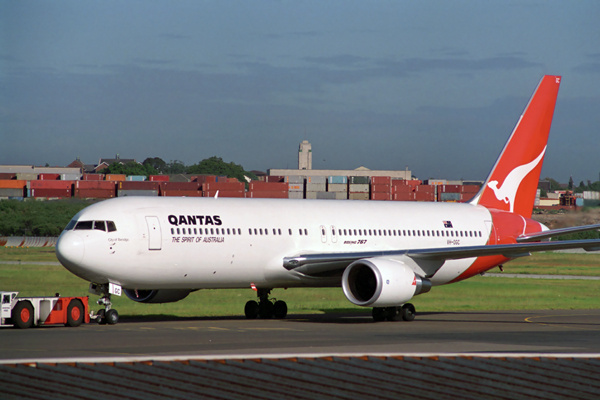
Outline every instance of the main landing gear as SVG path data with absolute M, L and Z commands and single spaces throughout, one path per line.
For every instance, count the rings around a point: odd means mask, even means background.
M 287 314 L 287 304 L 283 301 L 280 300 L 274 301 L 276 299 L 270 300 L 268 297 L 272 289 L 257 289 L 257 296 L 260 300 L 258 302 L 253 300 L 247 302 L 244 311 L 247 319 L 255 319 L 259 317 L 262 319 L 271 319 L 269 318 L 281 319 L 285 318 Z
M 98 295 L 102 297 L 96 302 L 100 305 L 105 307 L 99 310 L 96 315 L 96 321 L 100 324 L 106 324 L 113 325 L 118 322 L 119 316 L 117 310 L 112 308 L 111 297 L 109 290 L 108 284 L 102 284 L 100 285 L 92 283 L 90 285 L 89 291 L 93 294 Z
M 407 303 L 400 307 L 377 307 L 373 308 L 372 313 L 373 318 L 375 322 L 379 322 L 387 320 L 390 321 L 413 321 L 416 315 L 416 311 L 414 305 L 410 303 Z

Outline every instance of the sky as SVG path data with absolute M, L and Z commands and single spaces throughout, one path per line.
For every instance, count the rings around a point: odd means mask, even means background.
M 411 170 L 419 179 L 485 179 L 543 74 L 563 76 L 541 177 L 549 176 L 561 182 L 600 179 L 600 1 L 356 1 L 164 1 L 1 1 L 0 5 L 0 164 L 67 165 L 78 157 L 85 163 L 94 164 L 101 158 L 136 158 L 159 157 L 167 162 L 178 160 L 189 166 L 214 155 L 243 166 L 247 171 L 298 167 L 298 144 L 305 139 L 312 143 L 314 169 L 354 169 L 361 166 L 385 170 Z

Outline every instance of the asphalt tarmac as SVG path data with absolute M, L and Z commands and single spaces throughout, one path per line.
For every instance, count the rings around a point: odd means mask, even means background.
M 48 326 L 21 330 L 10 328 L 0 328 L 0 363 L 28 360 L 69 359 L 117 357 L 134 359 L 179 356 L 188 357 L 274 356 L 328 354 L 398 354 L 499 353 L 512 354 L 531 353 L 600 354 L 600 310 L 546 310 L 538 311 L 461 312 L 453 313 L 421 313 L 413 322 L 374 322 L 369 314 L 291 315 L 284 320 L 247 320 L 243 317 L 174 319 L 124 318 L 116 325 L 85 324 L 79 327 Z

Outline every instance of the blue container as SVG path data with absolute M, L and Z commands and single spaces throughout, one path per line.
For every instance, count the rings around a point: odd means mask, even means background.
M 347 176 L 329 176 L 328 179 L 328 183 L 331 184 L 347 184 L 348 180 Z
M 129 175 L 131 176 L 127 176 L 126 180 L 129 181 L 144 181 L 146 180 L 146 176 L 141 176 Z

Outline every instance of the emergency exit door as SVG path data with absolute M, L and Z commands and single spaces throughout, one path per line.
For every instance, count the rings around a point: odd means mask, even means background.
M 161 250 L 162 240 L 160 225 L 158 217 L 154 216 L 146 216 L 148 231 L 149 246 L 149 250 Z

